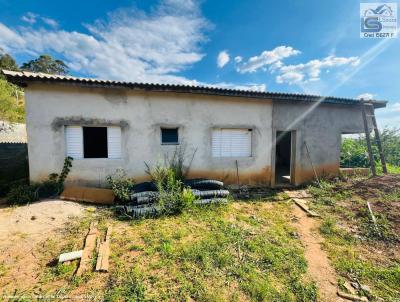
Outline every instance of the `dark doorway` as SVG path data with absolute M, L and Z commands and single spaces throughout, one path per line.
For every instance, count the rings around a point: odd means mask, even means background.
M 83 136 L 84 154 L 84 158 L 107 158 L 108 156 L 107 128 L 108 127 L 83 127 Z
M 276 143 L 275 166 L 275 180 L 276 184 L 291 184 L 291 151 L 292 147 L 291 145 L 292 137 L 291 132 L 277 131 L 276 136 Z

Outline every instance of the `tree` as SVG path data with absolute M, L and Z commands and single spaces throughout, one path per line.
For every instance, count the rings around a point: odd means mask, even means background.
M 25 112 L 23 99 L 22 96 L 18 103 L 16 98 L 17 94 L 22 95 L 21 91 L 16 87 L 5 80 L 0 79 L 0 123 L 2 123 L 0 126 L 0 131 L 2 131 L 3 125 L 2 121 L 6 121 L 10 123 L 19 122 L 23 122 L 25 117 Z
M 14 58 L 10 55 L 6 53 L 0 48 L 0 69 L 12 70 L 13 71 L 18 71 L 19 69 Z
M 64 75 L 68 73 L 68 68 L 67 66 L 62 60 L 54 59 L 49 55 L 42 55 L 37 58 L 37 59 L 26 62 L 27 63 L 22 64 L 21 69 L 28 71 L 35 72 L 40 72 L 44 73 L 53 74 Z

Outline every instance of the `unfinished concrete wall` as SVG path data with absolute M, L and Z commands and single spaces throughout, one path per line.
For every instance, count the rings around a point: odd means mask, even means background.
M 318 175 L 337 175 L 340 161 L 341 133 L 360 133 L 364 131 L 361 111 L 359 107 L 346 105 L 340 105 L 322 104 L 318 106 L 308 103 L 299 103 L 299 104 L 280 102 L 276 101 L 273 105 L 273 130 L 274 136 L 276 131 L 296 131 L 295 166 L 295 183 L 298 184 L 312 180 L 314 175 L 306 150 L 305 141 L 309 150 L 311 159 L 317 171 Z M 274 155 L 271 160 L 274 161 Z
M 118 124 L 122 126 L 122 159 L 75 159 L 68 179 L 70 183 L 88 183 L 96 185 L 103 185 L 107 175 L 113 173 L 118 168 L 122 168 L 138 181 L 146 179 L 145 162 L 151 165 L 166 154 L 174 152 L 176 146 L 160 145 L 160 126 L 178 127 L 181 140 L 186 146 L 186 152 L 188 159 L 195 153 L 191 168 L 190 177 L 210 177 L 220 179 L 230 183 L 236 183 L 236 159 L 238 163 L 240 182 L 252 184 L 261 183 L 270 184 L 271 159 L 270 148 L 272 140 L 272 101 L 212 96 L 197 96 L 189 94 L 158 93 L 152 92 L 146 93 L 123 89 L 86 88 L 75 86 L 61 86 L 41 84 L 30 84 L 26 90 L 26 102 L 28 145 L 31 182 L 43 180 L 51 173 L 61 171 L 65 154 L 65 124 L 90 125 L 94 124 L 107 126 Z M 211 135 L 213 127 L 240 128 L 252 128 L 252 156 L 247 158 L 215 158 L 211 156 Z

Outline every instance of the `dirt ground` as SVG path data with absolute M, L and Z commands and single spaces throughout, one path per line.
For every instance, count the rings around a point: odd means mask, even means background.
M 46 264 L 43 259 L 47 261 L 54 260 L 59 251 L 59 246 L 56 253 L 47 254 L 52 240 L 58 244 L 62 242 L 69 223 L 87 217 L 93 207 L 88 205 L 54 199 L 37 202 L 29 205 L 16 207 L 5 205 L 0 205 L 0 302 L 2 293 L 13 293 L 17 289 L 19 294 L 29 289 L 43 287 L 43 271 Z M 369 201 L 376 215 L 384 212 L 396 230 L 400 230 L 400 202 L 398 192 L 400 188 L 400 175 L 387 175 L 373 179 L 359 180 L 352 180 L 342 183 L 336 189 L 338 194 L 343 191 L 351 192 L 351 196 L 337 203 L 333 210 L 339 206 L 348 210 L 336 213 L 340 216 L 350 212 L 354 214 L 355 219 L 365 211 L 365 200 Z M 337 296 L 338 276 L 328 258 L 328 253 L 321 247 L 324 240 L 318 230 L 322 219 L 308 217 L 305 212 L 293 204 L 292 213 L 292 223 L 304 248 L 304 255 L 308 264 L 308 274 L 316 282 L 322 301 L 344 301 Z M 376 264 L 382 256 L 392 259 L 399 259 L 398 250 L 393 248 L 399 246 L 392 242 L 392 248 L 387 248 L 383 243 L 376 242 L 373 246 L 365 245 L 365 255 L 376 255 Z M 90 286 L 91 282 L 100 282 L 104 285 L 107 281 L 107 274 L 103 274 L 97 279 L 88 281 L 73 290 L 73 294 L 85 294 L 85 288 Z M 340 225 L 347 227 L 354 234 L 362 233 L 351 222 L 347 224 L 348 218 L 344 215 Z M 84 227 L 84 233 L 75 235 L 80 246 L 88 227 Z M 272 209 L 276 204 L 273 203 L 264 204 Z M 386 199 L 388 195 L 392 196 L 389 203 Z M 238 205 L 234 204 L 233 208 L 238 211 Z M 53 282 L 52 287 L 58 285 Z M 97 284 L 92 288 L 98 288 Z M 113 231 L 118 232 L 118 228 Z M 40 294 L 40 291 L 34 293 Z
M 326 253 L 321 248 L 321 244 L 323 240 L 317 229 L 320 223 L 319 221 L 314 218 L 308 217 L 307 214 L 296 205 L 293 205 L 293 216 L 292 221 L 298 233 L 305 250 L 305 257 L 308 263 L 308 271 L 312 279 L 317 283 L 321 297 L 321 301 L 327 302 L 336 301 L 344 301 L 337 296 L 337 280 L 338 278 L 334 270 L 330 264 Z
M 60 200 L 43 200 L 29 205 L 16 207 L 11 207 L 7 205 L 3 205 L 0 209 L 0 285 L 1 290 L 16 289 L 16 283 L 21 290 L 26 286 L 32 286 L 37 280 L 40 269 L 38 251 L 37 247 L 50 238 L 54 239 L 62 237 L 62 231 L 66 223 L 75 217 L 83 217 L 85 210 L 88 206 L 72 202 Z

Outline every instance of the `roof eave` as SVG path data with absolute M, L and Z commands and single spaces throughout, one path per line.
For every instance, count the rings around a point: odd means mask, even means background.
M 89 87 L 123 88 L 144 91 L 180 93 L 185 93 L 222 96 L 267 99 L 279 101 L 300 102 L 317 102 L 334 104 L 355 105 L 359 104 L 355 99 L 351 99 L 334 97 L 326 97 L 311 95 L 291 94 L 287 93 L 265 92 L 251 91 L 231 89 L 210 87 L 183 85 L 165 84 L 137 83 L 103 80 L 69 77 L 30 73 L 26 74 L 22 72 L 17 72 L 5 70 L 1 70 L 2 74 L 11 82 L 18 86 L 25 87 L 30 83 L 45 83 L 74 84 Z M 377 100 L 369 100 L 377 108 L 382 108 L 386 107 L 387 101 Z

